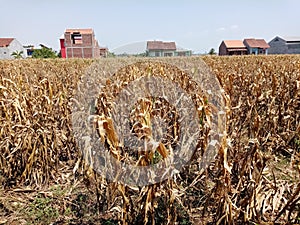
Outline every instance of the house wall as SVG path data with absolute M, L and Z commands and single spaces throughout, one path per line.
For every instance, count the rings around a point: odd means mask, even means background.
M 177 51 L 175 52 L 175 56 L 191 56 L 192 54 L 193 53 L 189 50 L 185 51 Z
M 147 50 L 147 56 L 151 57 L 155 57 L 155 51 Z M 159 52 L 159 54 L 160 54 L 160 53 Z
M 66 52 L 67 58 L 93 58 L 94 56 L 94 50 L 93 48 L 85 47 L 87 48 L 80 47 L 76 48 L 78 47 L 73 47 L 71 48 L 66 48 Z
M 66 54 L 66 58 L 96 58 L 100 57 L 100 51 L 99 47 L 96 43 L 95 39 L 94 34 L 81 34 L 82 40 L 82 44 L 74 44 L 72 38 L 72 33 L 65 33 L 65 44 Z
M 162 51 L 162 56 L 167 57 L 171 56 L 175 56 L 175 51 Z
M 248 46 L 247 45 L 248 53 L 249 54 L 251 55 L 252 54 L 258 55 L 258 50 L 259 52 L 258 48 L 252 48 Z
M 175 56 L 175 51 L 171 51 L 167 50 L 168 51 L 162 50 L 147 50 L 149 58 L 150 57 L 158 57 L 171 56 Z
M 9 48 L 7 47 L 1 47 L 0 50 L 0 59 L 10 59 L 14 57 L 11 57 Z
M 60 54 L 61 52 L 61 57 L 64 58 L 66 58 L 66 54 L 65 41 L 64 39 L 60 39 L 60 44 L 61 50 Z
M 0 59 L 12 59 L 14 58 L 11 54 L 16 51 L 20 52 L 23 51 L 22 57 L 25 58 L 27 57 L 27 52 L 21 44 L 20 42 L 15 39 L 10 43 L 11 44 L 7 47 L 0 48 Z
M 219 47 L 219 55 L 228 55 L 227 49 L 225 44 L 224 41 L 223 41 Z
M 291 43 L 287 43 L 288 53 L 289 54 L 300 54 L 300 40 L 299 42 Z
M 192 51 L 189 50 L 185 51 L 178 51 L 162 50 L 147 50 L 147 56 L 152 57 L 166 57 L 171 56 L 169 57 L 174 56 L 190 56 L 192 55 Z
M 100 57 L 107 57 L 108 55 L 108 49 L 106 48 L 99 48 L 99 51 Z
M 269 50 L 268 51 L 269 54 L 288 54 L 288 49 L 286 41 L 280 38 L 277 37 L 275 38 L 267 44 L 271 45 L 270 46 Z
M 92 47 L 94 42 L 94 34 L 81 34 L 82 38 L 82 44 L 73 44 L 71 36 L 72 36 L 72 33 L 65 33 L 65 46 L 68 47 L 74 47 L 72 46 L 77 47 Z
M 280 38 L 276 38 L 269 42 L 270 47 L 269 52 L 269 54 L 300 54 L 300 41 L 298 42 L 291 43 L 287 42 L 284 40 Z
M 246 55 L 249 53 L 247 51 L 235 50 L 231 48 L 229 52 L 228 50 L 228 55 Z

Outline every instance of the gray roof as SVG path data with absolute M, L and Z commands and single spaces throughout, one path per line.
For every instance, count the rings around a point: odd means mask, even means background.
M 300 42 L 300 36 L 296 37 L 295 35 L 294 37 L 292 36 L 288 37 L 283 37 L 281 38 L 288 42 L 297 42 L 295 41 L 299 42 L 298 41 Z

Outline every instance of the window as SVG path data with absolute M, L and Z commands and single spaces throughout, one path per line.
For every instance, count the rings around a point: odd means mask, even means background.
M 300 49 L 300 44 L 288 44 L 287 47 L 288 45 L 288 49 Z
M 71 35 L 72 43 L 75 44 L 82 44 L 82 36 L 79 32 L 75 32 Z
M 189 55 L 188 52 L 185 52 L 181 51 L 183 52 L 178 52 L 177 55 L 180 56 L 188 56 Z
M 173 53 L 169 52 L 168 52 L 164 53 L 165 58 L 166 57 L 170 57 L 173 56 Z
M 155 57 L 160 57 L 160 52 L 158 51 L 155 52 Z

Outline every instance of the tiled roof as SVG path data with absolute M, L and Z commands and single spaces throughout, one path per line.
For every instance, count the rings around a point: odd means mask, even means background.
M 244 43 L 247 45 L 252 48 L 270 48 L 270 47 L 266 42 L 264 39 L 246 39 L 245 38 Z
M 93 34 L 93 29 L 89 28 L 87 29 L 66 29 L 65 33 L 74 33 L 78 32 L 82 34 Z
M 229 48 L 246 48 L 246 47 L 243 42 L 244 41 L 238 40 L 225 40 L 224 42 L 226 47 Z
M 176 46 L 175 42 L 170 42 L 154 41 L 148 41 L 147 44 L 147 49 L 150 50 L 176 50 Z
M 10 45 L 10 43 L 15 39 L 13 38 L 0 38 L 0 47 L 6 47 Z

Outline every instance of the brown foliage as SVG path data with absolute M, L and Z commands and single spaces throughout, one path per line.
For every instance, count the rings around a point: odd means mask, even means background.
M 227 138 L 221 146 L 215 161 L 205 170 L 198 170 L 199 158 L 202 154 L 200 148 L 191 162 L 179 175 L 164 182 L 142 188 L 133 188 L 121 184 L 109 182 L 97 174 L 82 161 L 71 131 L 71 104 L 74 90 L 79 80 L 92 61 L 76 60 L 32 60 L 0 61 L 0 180 L 2 187 L 0 198 L 0 222 L 24 221 L 28 215 L 13 205 L 17 202 L 21 204 L 25 210 L 30 208 L 30 203 L 40 195 L 53 198 L 52 204 L 62 213 L 69 207 L 80 212 L 72 215 L 69 221 L 84 222 L 87 216 L 94 218 L 89 222 L 97 223 L 114 219 L 125 224 L 141 223 L 148 224 L 154 223 L 169 224 L 181 223 L 208 224 L 283 223 L 299 223 L 300 213 L 300 187 L 299 183 L 300 159 L 300 56 L 245 56 L 243 57 L 202 57 L 216 75 L 225 92 L 224 96 L 228 105 Z M 60 185 L 67 190 L 61 197 L 53 196 L 48 187 L 55 184 Z M 168 153 L 162 144 L 158 150 L 164 158 Z M 115 59 L 114 63 L 123 64 L 129 59 Z M 66 223 L 68 216 L 61 216 L 55 219 Z M 113 135 L 109 139 L 112 144 L 117 142 Z M 199 58 L 186 58 L 187 65 L 190 60 L 199 60 Z M 83 201 L 81 196 L 89 196 L 89 200 Z M 106 130 L 110 127 L 108 119 Z M 86 209 L 81 208 L 85 203 Z
M 300 137 L 300 61 L 299 56 L 262 56 L 258 57 L 225 57 L 205 58 L 206 63 L 212 68 L 229 97 L 231 104 L 231 112 L 228 130 L 229 143 L 228 150 L 228 160 L 232 169 L 227 191 L 227 199 L 223 200 L 234 210 L 231 214 L 233 220 L 244 222 L 255 221 L 260 223 L 273 221 L 282 222 L 290 221 L 299 222 L 299 177 L 299 148 L 297 144 Z M 228 213 L 224 208 L 222 214 L 227 217 Z

